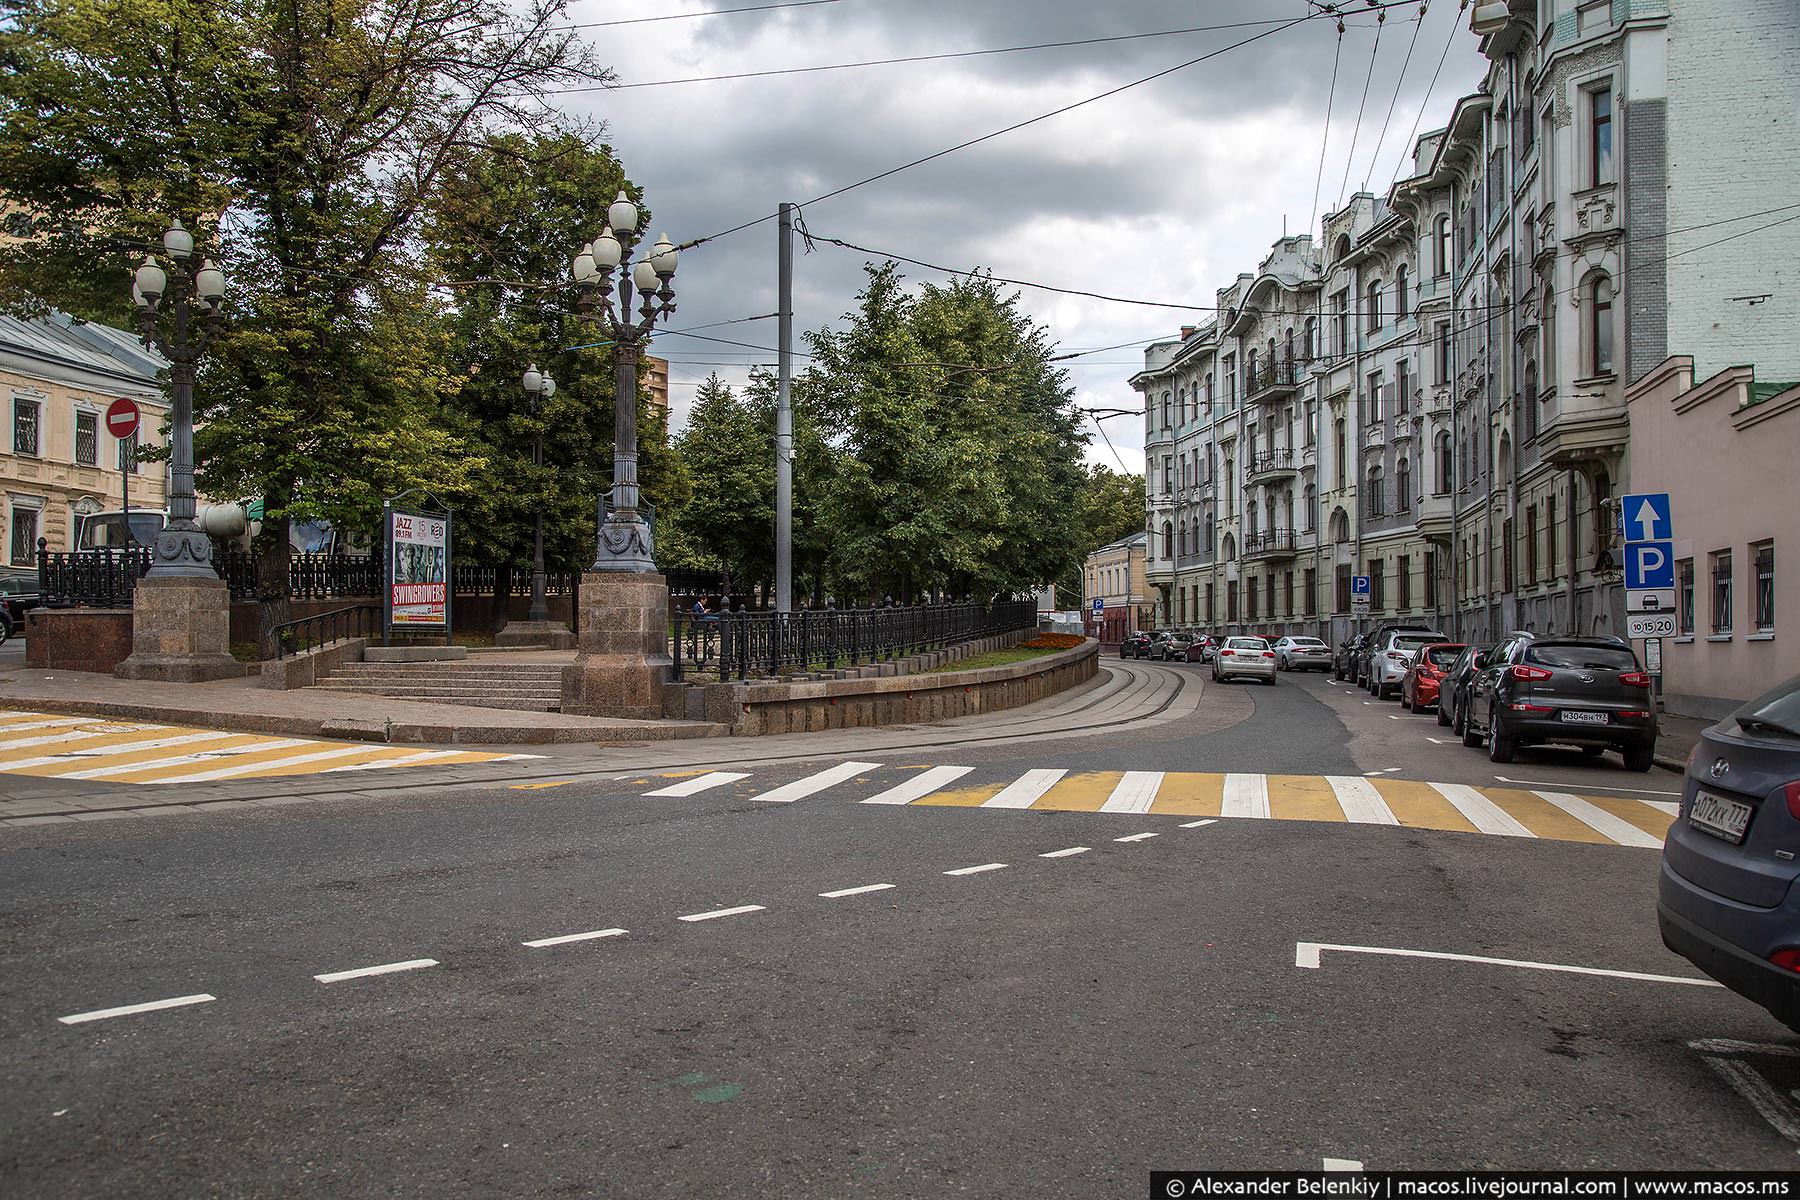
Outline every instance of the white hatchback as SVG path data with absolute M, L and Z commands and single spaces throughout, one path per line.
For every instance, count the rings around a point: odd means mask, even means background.
M 1272 684 L 1276 682 L 1276 656 L 1266 639 L 1259 637 L 1238 636 L 1226 638 L 1213 661 L 1213 679 L 1218 682 L 1224 682 L 1236 677 L 1256 678 Z

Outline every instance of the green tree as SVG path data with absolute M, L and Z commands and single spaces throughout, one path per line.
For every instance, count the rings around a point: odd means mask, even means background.
M 0 189 L 32 225 L 32 236 L 0 257 L 0 296 L 36 298 L 84 315 L 118 320 L 134 251 L 172 216 L 186 217 L 227 269 L 232 330 L 202 376 L 196 395 L 201 486 L 218 498 L 263 498 L 265 517 L 257 543 L 264 646 L 287 609 L 288 522 L 295 517 L 325 517 L 341 525 L 372 524 L 379 495 L 412 486 L 455 489 L 479 463 L 454 437 L 437 401 L 445 380 L 442 335 L 427 321 L 416 237 L 425 207 L 445 179 L 478 154 L 494 130 L 544 125 L 546 89 L 606 81 L 606 73 L 567 29 L 561 0 L 532 0 L 522 11 L 484 0 L 7 0 L 0 28 Z

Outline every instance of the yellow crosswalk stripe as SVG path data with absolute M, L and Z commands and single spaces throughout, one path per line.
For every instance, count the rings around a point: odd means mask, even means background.
M 1373 782 L 1402 826 L 1409 827 L 1475 833 L 1477 828 L 1429 783 L 1405 780 L 1378 779 Z
M 1271 775 L 1267 777 L 1270 814 L 1272 819 L 1344 822 L 1347 818 L 1334 790 L 1326 779 L 1322 777 Z
M 1598 831 L 1527 790 L 1489 787 L 1477 789 L 1538 837 L 1545 839 L 1610 845 L 1614 843 Z
M 1190 816 L 1220 816 L 1225 778 L 1224 773 L 1167 772 L 1150 809 L 1150 813 Z
M 1032 805 L 1032 809 L 1045 810 L 1098 812 L 1123 775 L 1123 771 L 1073 773 L 1059 781 Z

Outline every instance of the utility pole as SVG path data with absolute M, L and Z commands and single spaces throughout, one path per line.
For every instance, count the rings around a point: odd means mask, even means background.
M 782 202 L 778 210 L 778 385 L 776 415 L 776 518 L 775 541 L 776 612 L 792 613 L 792 480 L 793 440 L 791 398 L 792 362 L 792 244 L 794 204 Z

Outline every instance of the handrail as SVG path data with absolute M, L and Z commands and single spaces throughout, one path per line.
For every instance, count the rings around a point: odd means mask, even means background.
M 320 613 L 278 624 L 271 631 L 276 647 L 276 660 L 284 659 L 290 653 L 299 654 L 346 638 L 373 637 L 380 629 L 381 608 L 374 604 L 360 604 Z

